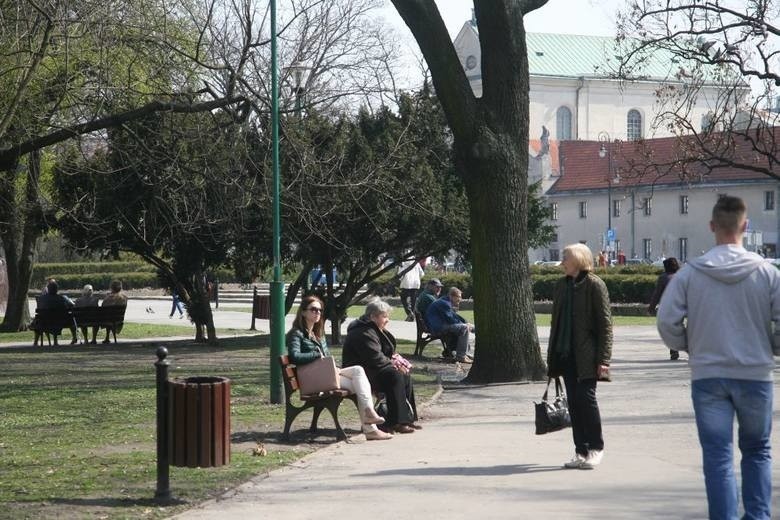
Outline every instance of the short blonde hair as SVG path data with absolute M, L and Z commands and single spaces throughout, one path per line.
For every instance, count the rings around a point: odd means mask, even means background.
M 563 254 L 565 258 L 570 258 L 574 263 L 577 268 L 581 271 L 593 271 L 593 255 L 591 250 L 585 244 L 579 243 L 566 246 L 563 250 Z

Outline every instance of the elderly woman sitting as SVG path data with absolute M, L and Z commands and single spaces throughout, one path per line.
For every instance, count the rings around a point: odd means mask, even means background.
M 342 362 L 344 367 L 358 365 L 364 368 L 374 392 L 383 392 L 386 396 L 388 411 L 384 428 L 399 433 L 412 433 L 421 427 L 414 422 L 418 420 L 412 382 L 409 373 L 412 366 L 396 353 L 396 339 L 386 328 L 392 307 L 386 303 L 377 298 L 367 304 L 364 316 L 352 322 L 349 326 L 342 352 Z

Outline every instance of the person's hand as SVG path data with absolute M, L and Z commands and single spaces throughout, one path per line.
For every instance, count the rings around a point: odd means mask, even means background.
M 600 378 L 604 378 L 609 376 L 609 365 L 599 365 L 597 371 L 598 369 L 598 377 Z

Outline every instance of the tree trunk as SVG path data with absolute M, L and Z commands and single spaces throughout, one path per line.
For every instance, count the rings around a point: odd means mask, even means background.
M 30 320 L 30 316 L 27 293 L 32 273 L 33 264 L 32 259 L 33 254 L 32 250 L 20 254 L 17 250 L 17 245 L 14 240 L 3 236 L 3 241 L 5 248 L 8 285 L 8 301 L 3 321 L 0 325 L 0 332 L 13 332 L 27 330 Z
M 474 12 L 479 29 L 483 94 L 479 100 L 475 97 L 434 1 L 391 0 L 414 35 L 429 66 L 433 83 L 454 135 L 458 172 L 464 181 L 469 201 L 474 293 L 475 297 L 476 357 L 467 380 L 476 383 L 542 379 L 545 371 L 536 330 L 527 253 L 528 240 L 527 223 L 527 187 L 529 104 L 529 76 L 523 16 L 545 5 L 548 0 L 474 0 Z
M 512 135 L 493 135 L 476 146 L 458 150 L 459 158 L 469 173 L 465 178 L 470 207 L 471 243 L 473 266 L 472 276 L 475 302 L 476 348 L 475 361 L 467 378 L 468 382 L 479 383 L 542 379 L 545 374 L 545 366 L 540 352 L 533 305 L 532 284 L 529 272 L 526 222 L 528 188 L 525 175 L 519 174 L 528 166 L 524 147 L 512 145 Z M 490 135 L 487 130 L 482 135 Z
M 0 229 L 0 236 L 3 242 L 6 258 L 8 281 L 8 301 L 4 318 L 0 330 L 7 332 L 27 330 L 30 321 L 30 317 L 27 293 L 30 282 L 34 262 L 35 244 L 42 234 L 44 229 L 43 214 L 38 195 L 38 180 L 40 176 L 40 152 L 36 151 L 28 155 L 27 177 L 24 188 L 24 202 L 15 197 L 15 187 L 18 182 L 15 172 L 17 167 L 3 173 L 3 191 L 6 195 L 0 209 L 0 219 L 6 223 Z

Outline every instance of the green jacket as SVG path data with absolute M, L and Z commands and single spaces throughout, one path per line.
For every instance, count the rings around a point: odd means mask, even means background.
M 596 378 L 598 365 L 609 365 L 611 357 L 612 343 L 612 328 L 609 295 L 605 284 L 600 278 L 592 273 L 588 273 L 578 282 L 574 283 L 571 332 L 572 350 L 575 356 L 578 379 Z M 556 356 L 551 355 L 561 332 L 563 304 L 566 292 L 566 277 L 562 277 L 557 283 L 554 290 L 551 328 L 547 359 L 549 377 L 563 376 L 565 366 L 560 366 Z
M 309 338 L 306 332 L 296 327 L 295 327 L 288 332 L 286 339 L 286 343 L 290 362 L 296 365 L 304 365 L 313 361 L 321 357 L 330 355 L 325 335 L 320 341 Z M 319 353 L 321 348 L 322 354 Z

